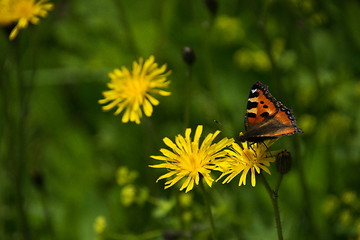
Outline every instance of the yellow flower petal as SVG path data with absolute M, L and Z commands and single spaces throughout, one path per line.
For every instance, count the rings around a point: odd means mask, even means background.
M 153 109 L 153 108 L 151 104 L 148 100 L 146 100 L 144 101 L 144 105 L 143 107 L 145 115 L 149 117 L 152 115 Z
M 146 97 L 150 102 L 152 105 L 157 106 L 159 103 L 159 101 L 150 95 L 147 94 Z

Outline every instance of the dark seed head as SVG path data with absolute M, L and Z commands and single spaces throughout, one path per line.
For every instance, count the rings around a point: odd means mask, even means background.
M 182 54 L 183 60 L 187 65 L 192 66 L 196 59 L 195 53 L 191 47 L 187 46 L 185 46 L 182 51 Z
M 205 4 L 208 9 L 213 16 L 215 16 L 218 10 L 218 4 L 217 0 L 205 0 Z
M 176 230 L 172 230 L 168 229 L 170 230 L 165 230 L 162 234 L 163 239 L 166 240 L 176 240 L 182 237 L 183 237 L 184 234 L 180 231 Z
M 277 155 L 276 163 L 276 167 L 279 173 L 281 174 L 285 174 L 290 171 L 292 164 L 292 160 L 290 152 L 289 152 L 285 150 L 281 152 Z
M 37 169 L 33 169 L 31 173 L 31 178 L 32 182 L 36 187 L 37 188 L 40 190 L 42 190 L 44 187 L 44 177 L 42 173 Z

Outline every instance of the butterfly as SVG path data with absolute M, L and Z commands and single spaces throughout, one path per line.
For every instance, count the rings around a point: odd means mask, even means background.
M 268 86 L 258 81 L 253 84 L 251 88 L 248 100 L 245 118 L 245 133 L 238 138 L 242 142 L 247 141 L 257 143 L 270 139 L 278 138 L 282 136 L 291 135 L 297 133 L 302 133 L 302 130 L 296 126 L 296 120 L 291 109 L 288 108 L 274 98 L 268 90 Z

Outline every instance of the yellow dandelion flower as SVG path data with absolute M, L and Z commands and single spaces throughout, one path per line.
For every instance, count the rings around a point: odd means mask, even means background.
M 20 29 L 28 27 L 29 21 L 33 24 L 38 24 L 40 20 L 40 17 L 46 17 L 48 11 L 52 10 L 54 6 L 52 3 L 48 3 L 48 0 L 41 0 L 37 2 L 34 0 L 0 0 L 0 25 L 9 25 L 17 21 L 16 25 L 10 34 L 9 39 L 12 40 L 18 35 Z
M 151 156 L 151 158 L 165 162 L 155 165 L 150 165 L 150 167 L 157 168 L 165 168 L 169 170 L 169 172 L 159 177 L 157 181 L 164 179 L 174 177 L 165 183 L 165 189 L 169 188 L 183 178 L 186 178 L 180 189 L 180 191 L 186 188 L 186 192 L 193 190 L 194 184 L 199 185 L 200 177 L 204 179 L 207 184 L 211 187 L 214 180 L 210 177 L 210 172 L 216 168 L 216 162 L 220 159 L 226 157 L 226 152 L 223 151 L 225 147 L 233 143 L 234 139 L 225 138 L 217 143 L 212 143 L 220 131 L 208 134 L 200 146 L 199 140 L 203 130 L 203 126 L 199 125 L 195 132 L 194 140 L 192 141 L 190 137 L 191 132 L 190 128 L 186 129 L 185 134 L 185 138 L 180 134 L 175 137 L 175 143 L 166 137 L 163 140 L 166 145 L 172 149 L 172 151 L 165 149 L 160 150 L 163 156 Z
M 124 111 L 122 122 L 126 123 L 130 121 L 139 124 L 142 113 L 141 106 L 147 118 L 151 116 L 153 111 L 153 106 L 159 105 L 159 101 L 151 95 L 153 93 L 168 97 L 171 93 L 158 88 L 167 88 L 170 82 L 167 78 L 171 71 L 166 72 L 166 65 L 159 67 L 155 60 L 154 56 L 152 56 L 144 62 L 143 58 L 139 58 L 139 62 L 134 61 L 132 72 L 129 71 L 126 67 L 122 67 L 122 69 L 116 69 L 108 75 L 112 79 L 108 86 L 111 89 L 103 92 L 104 99 L 99 100 L 99 104 L 108 104 L 102 107 L 105 112 L 115 107 L 118 107 L 114 114 L 117 115 Z
M 267 167 L 270 165 L 270 162 L 274 162 L 276 159 L 276 155 L 282 150 L 276 151 L 268 151 L 268 147 L 276 141 L 274 140 L 270 140 L 263 143 L 252 143 L 244 142 L 239 144 L 235 143 L 231 145 L 230 149 L 225 150 L 229 156 L 223 161 L 218 163 L 218 167 L 219 168 L 215 169 L 223 172 L 221 176 L 217 180 L 217 181 L 223 177 L 228 175 L 222 183 L 228 183 L 238 175 L 241 174 L 239 186 L 246 185 L 246 177 L 250 170 L 251 174 L 251 183 L 253 187 L 256 185 L 256 172 L 258 175 L 262 169 L 264 171 L 271 175 L 271 173 Z

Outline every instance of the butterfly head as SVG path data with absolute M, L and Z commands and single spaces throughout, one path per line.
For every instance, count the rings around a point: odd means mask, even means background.
M 248 141 L 248 139 L 246 135 L 246 132 L 245 134 L 241 132 L 240 131 L 239 138 L 238 136 L 237 140 L 243 143 L 244 142 Z
M 238 137 L 238 141 L 243 142 L 247 141 L 246 140 L 245 136 L 243 135 L 242 135 Z

